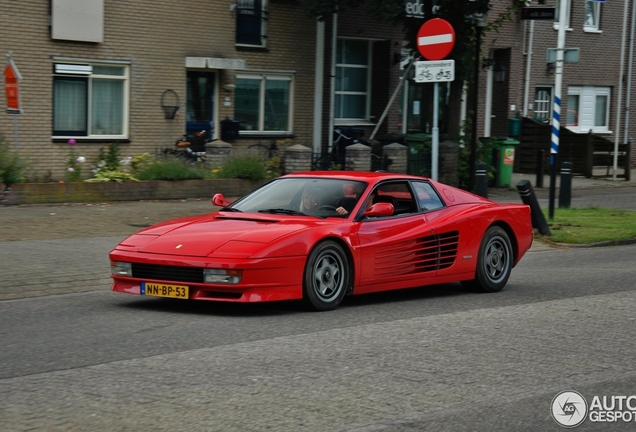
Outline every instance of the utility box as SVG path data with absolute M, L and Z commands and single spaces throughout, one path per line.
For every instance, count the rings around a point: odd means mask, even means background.
M 521 124 L 521 120 L 518 118 L 509 118 L 508 121 L 508 136 L 511 137 L 518 137 L 520 134 Z
M 239 136 L 239 126 L 240 122 L 227 118 L 221 122 L 221 139 L 224 141 L 231 141 L 237 139 Z

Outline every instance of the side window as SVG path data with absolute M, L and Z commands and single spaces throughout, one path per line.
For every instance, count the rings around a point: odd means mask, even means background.
M 423 211 L 428 211 L 438 209 L 444 207 L 444 204 L 430 183 L 424 182 L 414 182 L 413 185 L 420 205 Z
M 535 91 L 534 114 L 534 120 L 546 123 L 549 122 L 552 116 L 551 112 L 553 108 L 552 103 L 552 88 L 547 86 L 543 87 L 536 87 Z
M 408 182 L 397 181 L 399 182 L 391 182 L 382 184 L 375 189 L 375 194 L 374 203 L 381 202 L 388 202 L 394 205 L 394 215 L 407 214 L 417 212 L 417 206 L 410 188 Z
M 259 47 L 264 47 L 266 38 L 266 19 L 267 15 L 266 4 L 266 0 L 237 0 L 236 5 L 236 44 L 241 45 L 249 45 Z
M 371 42 L 366 40 L 339 39 L 337 44 L 336 65 L 335 111 L 334 116 L 337 120 L 368 120 L 369 116 L 371 89 Z
M 236 120 L 240 122 L 239 128 L 242 134 L 257 133 L 290 133 L 292 129 L 292 75 L 236 75 L 235 104 L 234 116 Z
M 128 65 L 104 64 L 55 63 L 54 67 L 53 84 L 53 136 L 58 138 L 71 137 L 104 138 L 127 138 L 128 130 L 128 101 L 129 69 Z
M 592 0 L 586 0 L 585 5 L 585 12 L 584 31 L 589 32 L 600 32 L 600 18 L 601 2 Z

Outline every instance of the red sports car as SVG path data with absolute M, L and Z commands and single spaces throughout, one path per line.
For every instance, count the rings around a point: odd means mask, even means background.
M 277 178 L 232 203 L 218 193 L 211 201 L 222 209 L 209 214 L 170 220 L 140 231 L 121 242 L 110 254 L 113 291 L 138 295 L 231 302 L 256 302 L 302 299 L 314 310 L 329 310 L 337 307 L 345 296 L 455 282 L 486 292 L 497 292 L 505 286 L 514 267 L 533 243 L 530 207 L 522 204 L 500 204 L 456 188 L 425 178 L 391 173 L 345 172 L 299 172 Z

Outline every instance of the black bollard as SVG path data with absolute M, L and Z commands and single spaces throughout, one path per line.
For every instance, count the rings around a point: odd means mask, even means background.
M 516 186 L 523 203 L 530 206 L 531 214 L 532 226 L 538 230 L 542 235 L 551 235 L 548 225 L 539 205 L 535 194 L 529 180 L 521 180 Z
M 545 155 L 545 149 L 541 149 L 537 151 L 537 163 L 536 186 L 538 188 L 543 188 L 544 173 Z
M 563 162 L 561 167 L 560 176 L 559 205 L 558 203 L 559 208 L 570 208 L 571 201 L 572 179 L 572 162 Z
M 479 163 L 475 165 L 475 193 L 485 198 L 489 197 L 488 196 L 488 178 L 487 173 L 488 165 L 485 163 Z
M 492 149 L 492 159 L 494 168 L 493 179 L 493 185 L 497 188 L 501 187 L 500 181 L 501 163 L 501 150 L 498 146 Z

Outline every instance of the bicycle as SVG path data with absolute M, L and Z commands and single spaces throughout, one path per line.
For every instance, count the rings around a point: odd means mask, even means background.
M 277 143 L 274 139 L 269 146 L 267 146 L 259 142 L 251 145 L 247 148 L 251 150 L 255 148 L 258 153 L 260 159 L 271 159 L 278 156 L 278 148 Z
M 175 148 L 168 148 L 163 150 L 164 156 L 174 156 L 184 160 L 189 163 L 203 163 L 206 161 L 205 140 L 206 131 L 204 130 L 195 133 L 192 142 L 187 140 L 187 135 L 185 134 L 174 143 Z

